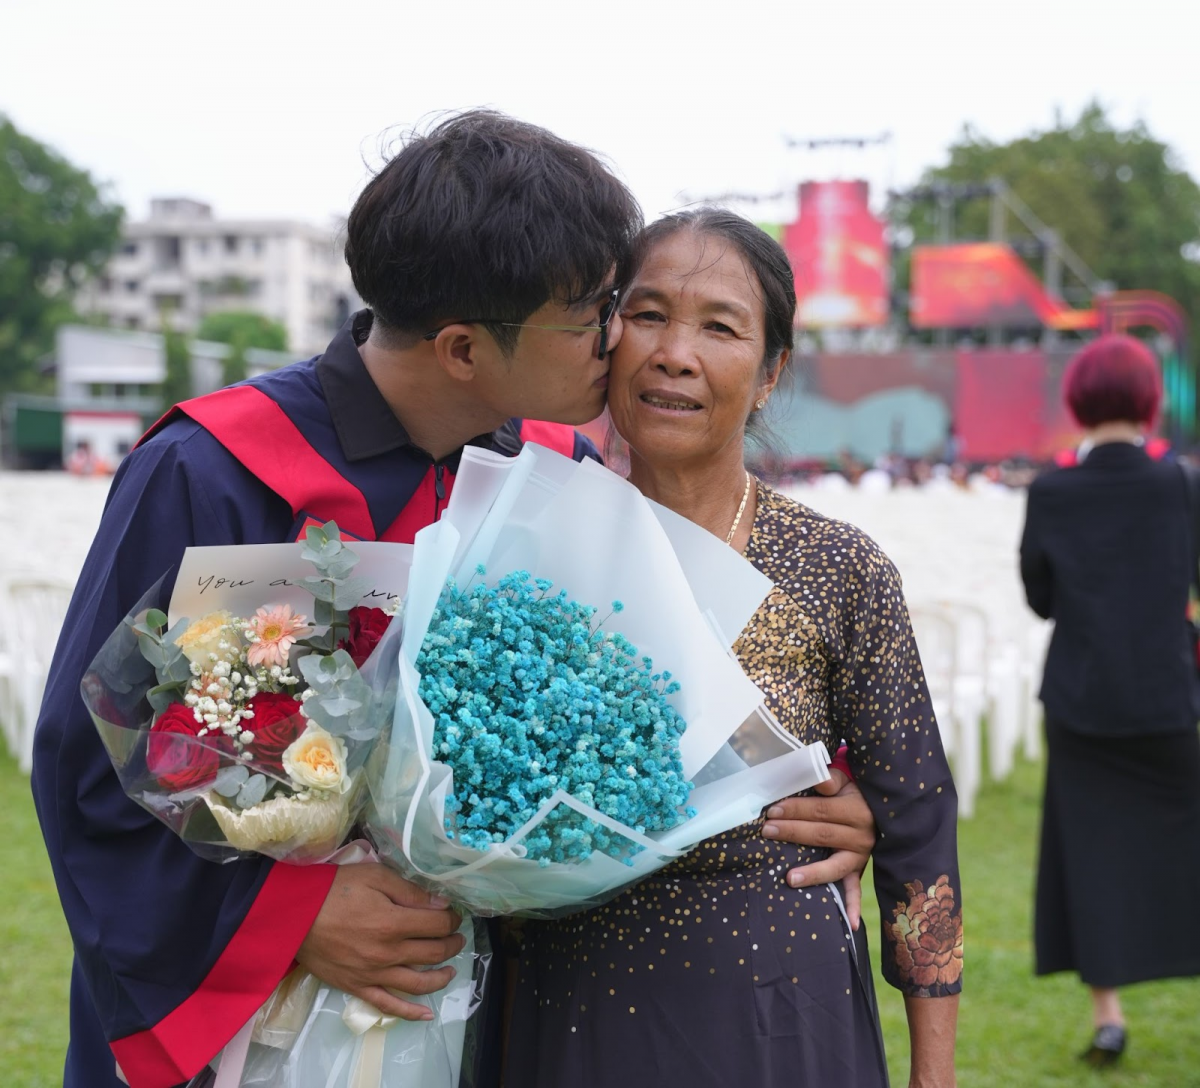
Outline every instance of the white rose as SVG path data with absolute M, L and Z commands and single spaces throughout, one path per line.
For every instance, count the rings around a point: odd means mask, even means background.
M 344 794 L 350 789 L 351 781 L 346 772 L 346 750 L 344 742 L 310 721 L 305 730 L 282 754 L 282 766 L 293 782 L 302 789 L 317 789 Z

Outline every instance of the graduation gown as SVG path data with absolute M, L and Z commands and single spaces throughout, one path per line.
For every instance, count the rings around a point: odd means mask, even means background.
M 356 349 L 369 332 L 370 313 L 354 315 L 322 355 L 186 404 L 165 416 L 120 466 L 100 526 L 80 575 L 52 664 L 36 732 L 32 789 L 75 953 L 70 998 L 71 1031 L 63 1088 L 117 1088 L 117 1064 L 133 1088 L 167 1088 L 191 1079 L 228 1042 L 287 973 L 333 882 L 333 865 L 296 866 L 254 856 L 225 865 L 205 861 L 124 793 L 79 694 L 80 679 L 105 639 L 160 576 L 168 595 L 186 547 L 296 540 L 307 524 L 334 516 L 356 537 L 407 541 L 441 514 L 452 485 L 460 454 L 436 462 L 412 443 L 365 370 Z M 564 427 L 514 420 L 471 443 L 514 455 L 530 437 L 579 458 L 598 455 L 589 441 Z

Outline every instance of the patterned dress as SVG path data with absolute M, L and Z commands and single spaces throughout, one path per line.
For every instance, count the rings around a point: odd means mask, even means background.
M 662 1085 L 845 1088 L 888 1084 L 867 956 L 865 924 L 851 937 L 833 885 L 794 890 L 785 883 L 788 870 L 826 857 L 827 851 L 763 839 L 761 819 L 710 840 L 600 908 L 550 922 L 524 922 L 518 929 L 520 960 L 506 1065 L 507 1088 L 636 1088 Z M 826 518 L 759 483 L 757 512 L 746 555 L 775 585 L 733 648 L 746 672 L 760 686 L 783 726 L 804 742 L 847 743 L 854 775 L 879 825 L 873 872 L 882 915 L 884 978 L 908 995 L 945 996 L 961 987 L 962 933 L 956 841 L 956 794 L 944 756 L 895 566 L 865 534 L 850 525 Z

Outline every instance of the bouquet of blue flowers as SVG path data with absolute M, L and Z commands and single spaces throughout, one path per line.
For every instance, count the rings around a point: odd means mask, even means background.
M 529 445 L 516 460 L 468 450 L 445 518 L 417 534 L 402 629 L 388 635 L 397 645 L 398 693 L 392 729 L 383 733 L 366 769 L 372 798 L 363 821 L 378 851 L 404 874 L 477 914 L 555 915 L 599 903 L 707 838 L 755 818 L 764 806 L 827 778 L 828 755 L 820 745 L 802 746 L 779 727 L 728 648 L 771 588 L 768 580 L 711 534 L 646 499 L 628 483 L 592 462 L 576 463 L 539 447 Z

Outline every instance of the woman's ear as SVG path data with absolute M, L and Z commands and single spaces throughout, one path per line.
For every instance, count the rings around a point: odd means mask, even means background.
M 778 382 L 779 378 L 790 359 L 790 349 L 784 348 L 781 353 L 779 360 L 771 376 L 765 379 L 760 386 L 756 401 L 767 401 L 770 397 Z

